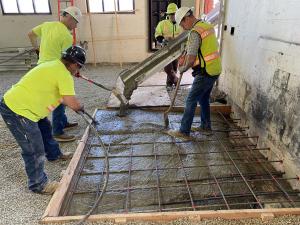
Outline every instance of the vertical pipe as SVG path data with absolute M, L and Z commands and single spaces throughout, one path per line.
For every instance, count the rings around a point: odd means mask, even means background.
M 96 56 L 95 45 L 94 36 L 93 27 L 91 15 L 89 10 L 91 9 L 86 10 L 88 11 L 89 22 L 90 28 L 91 37 L 93 52 L 93 65 L 96 66 Z M 87 4 L 86 7 L 87 9 Z
M 200 14 L 200 1 L 202 0 L 195 0 L 195 13 L 194 14 L 196 18 L 198 18 Z
M 158 162 L 155 143 L 154 141 L 153 146 L 153 151 L 155 163 L 156 176 L 157 184 L 157 188 L 158 200 L 158 204 L 159 210 L 161 213 L 162 209 L 161 205 L 162 203 L 161 198 L 160 183 L 160 179 L 158 169 Z
M 116 30 L 117 34 L 117 38 L 119 49 L 119 53 L 118 51 L 119 57 L 119 62 L 121 69 L 122 67 L 122 51 L 121 47 L 122 47 L 119 34 L 119 29 L 118 18 L 117 14 L 116 1 L 114 0 L 114 4 L 115 16 Z
M 131 209 L 131 200 L 130 196 L 131 188 L 131 178 L 132 164 L 133 148 L 131 144 L 130 159 L 128 172 L 128 176 L 127 193 L 126 197 L 125 212 L 128 213 Z

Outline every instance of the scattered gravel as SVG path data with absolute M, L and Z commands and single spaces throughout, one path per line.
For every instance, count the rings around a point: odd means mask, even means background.
M 31 193 L 27 188 L 26 175 L 20 153 L 20 149 L 3 122 L 2 118 L 0 118 L 0 213 L 0 225 L 13 225 L 26 224 L 35 225 L 39 224 L 39 220 L 43 214 L 51 197 Z M 109 93 L 82 80 L 76 79 L 76 86 L 77 94 L 88 112 L 93 113 L 95 108 L 105 106 L 108 100 Z M 266 224 L 281 225 L 286 224 L 293 225 L 300 224 L 300 217 L 289 216 L 277 218 L 271 221 L 263 222 L 259 219 L 251 220 L 223 220 L 219 219 L 209 220 L 203 220 L 196 223 L 183 219 L 163 224 L 182 225 L 192 224 L 211 225 L 243 225 Z M 86 72 L 81 73 L 101 83 L 111 87 L 114 85 L 117 76 L 121 69 L 116 66 L 103 66 L 99 67 L 88 67 Z M 20 79 L 24 72 L 0 72 L 0 96 L 2 96 L 9 87 Z M 68 162 L 46 162 L 46 171 L 50 179 L 59 181 L 61 171 L 67 168 Z M 75 113 L 67 109 L 67 114 L 70 121 L 79 121 L 79 128 L 68 133 L 76 135 L 79 141 L 86 127 L 84 121 Z M 61 144 L 61 148 L 64 152 L 69 151 L 74 152 L 77 146 L 77 141 L 76 142 Z M 100 223 L 86 223 L 90 225 L 95 224 L 114 224 L 111 222 L 104 222 Z M 157 223 L 135 223 L 129 223 L 135 225 L 142 224 L 159 224 Z M 74 223 L 66 223 L 69 224 L 76 224 Z

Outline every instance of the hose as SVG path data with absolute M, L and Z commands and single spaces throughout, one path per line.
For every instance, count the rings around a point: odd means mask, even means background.
M 92 116 L 83 110 L 84 111 L 77 111 L 77 112 L 84 120 L 91 129 L 95 135 L 97 137 L 100 144 L 104 151 L 105 159 L 105 170 L 106 172 L 105 181 L 100 194 L 96 199 L 93 206 L 86 214 L 78 223 L 77 225 L 83 225 L 88 218 L 94 211 L 98 206 L 101 200 L 102 199 L 107 187 L 109 176 L 109 166 L 108 153 L 109 149 L 106 149 L 106 148 L 99 135 L 94 125 L 93 124 L 97 125 L 98 124 Z M 90 120 L 91 118 L 91 123 L 85 116 L 86 115 Z

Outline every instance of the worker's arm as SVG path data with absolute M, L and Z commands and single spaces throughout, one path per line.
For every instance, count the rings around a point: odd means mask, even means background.
M 83 110 L 83 105 L 81 105 L 79 101 L 75 96 L 70 96 L 66 95 L 62 97 L 63 99 L 63 104 L 71 108 L 72 110 L 77 111 Z
M 196 59 L 201 42 L 201 39 L 199 35 L 196 31 L 192 31 L 189 38 L 189 42 L 187 46 L 186 54 L 180 57 L 179 64 L 179 69 L 180 73 L 186 72 L 187 70 L 193 66 Z
M 163 32 L 163 21 L 160 21 L 156 28 L 155 33 L 155 38 L 158 44 L 162 45 L 164 41 L 165 37 L 164 39 Z
M 28 34 L 28 36 L 32 45 L 35 50 L 39 50 L 39 48 L 37 40 L 38 36 L 31 30 Z

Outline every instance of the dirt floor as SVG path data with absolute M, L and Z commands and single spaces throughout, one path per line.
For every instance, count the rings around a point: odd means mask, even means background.
M 39 224 L 39 220 L 43 214 L 51 197 L 31 193 L 27 188 L 27 182 L 24 168 L 20 153 L 20 149 L 6 127 L 1 117 L 0 122 L 0 213 L 0 225 L 9 225 L 28 224 L 32 225 Z M 107 92 L 81 80 L 76 80 L 76 92 L 80 100 L 84 103 L 86 111 L 93 113 L 96 107 L 102 107 L 106 105 L 110 93 Z M 97 81 L 108 86 L 113 86 L 118 74 L 121 69 L 117 66 L 103 66 L 95 68 L 89 66 L 83 74 Z M 224 224 L 230 225 L 251 224 L 271 224 L 275 225 L 284 224 L 300 224 L 300 217 L 287 216 L 285 217 L 277 218 L 271 221 L 263 222 L 260 220 L 249 220 L 227 221 L 218 219 L 212 220 L 207 220 L 196 222 L 199 224 L 215 225 Z M 9 87 L 20 79 L 24 72 L 0 72 L 0 96 L 2 96 Z M 66 169 L 69 162 L 46 162 L 46 171 L 50 179 L 59 181 L 62 170 Z M 70 110 L 67 110 L 67 114 L 70 121 L 75 121 L 79 122 L 79 127 L 68 133 L 76 135 L 79 141 L 86 126 L 79 116 Z M 63 152 L 69 151 L 74 152 L 77 146 L 77 141 L 60 145 Z M 179 220 L 167 224 L 196 224 L 187 220 Z M 112 224 L 112 222 L 107 222 L 104 224 Z M 99 224 L 97 223 L 86 223 L 89 224 Z M 72 225 L 77 223 L 68 223 Z M 138 223 L 130 223 L 133 224 L 140 224 Z

